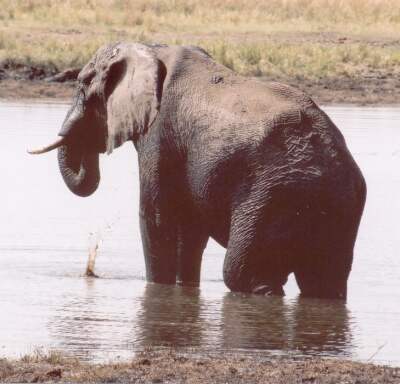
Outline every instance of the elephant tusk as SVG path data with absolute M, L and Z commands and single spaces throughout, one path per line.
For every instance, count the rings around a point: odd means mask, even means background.
M 46 153 L 55 149 L 63 145 L 66 140 L 66 137 L 61 137 L 53 143 L 45 147 L 38 149 L 29 150 L 29 149 L 26 151 L 30 154 L 41 154 Z

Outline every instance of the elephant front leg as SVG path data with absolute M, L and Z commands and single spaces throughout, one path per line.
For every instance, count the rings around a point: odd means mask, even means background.
M 178 253 L 177 276 L 177 283 L 184 286 L 199 286 L 200 278 L 202 255 L 208 240 L 208 236 L 204 230 L 196 223 L 192 222 L 181 226 L 178 232 Z
M 158 215 L 147 215 L 141 214 L 140 219 L 140 224 L 142 241 L 146 268 L 146 281 L 164 284 L 176 284 L 178 244 L 177 228 L 166 220 L 162 220 Z

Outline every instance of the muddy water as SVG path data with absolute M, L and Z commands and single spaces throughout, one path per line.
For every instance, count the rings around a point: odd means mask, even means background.
M 400 108 L 375 108 L 330 107 L 325 110 L 341 128 L 354 155 L 366 177 L 369 189 L 366 210 L 361 225 L 349 287 L 349 303 L 299 299 L 296 285 L 292 277 L 285 288 L 287 295 L 284 299 L 237 295 L 228 292 L 222 281 L 222 267 L 224 250 L 211 240 L 205 252 L 200 290 L 146 284 L 144 280 L 144 264 L 138 227 L 138 176 L 136 154 L 129 143 L 102 160 L 102 180 L 99 190 L 91 197 L 84 199 L 72 195 L 64 185 L 58 172 L 55 152 L 35 158 L 26 154 L 26 147 L 44 144 L 54 137 L 66 113 L 67 105 L 23 104 L 0 103 L 0 167 L 2 178 L 0 193 L 1 218 L 0 223 L 0 356 L 18 356 L 38 348 L 63 350 L 89 360 L 103 361 L 118 357 L 126 359 L 145 346 L 173 346 L 217 353 L 235 352 L 257 354 L 318 354 L 400 365 L 400 235 L 398 221 L 400 209 Z M 100 245 L 95 269 L 99 279 L 84 277 L 89 245 Z

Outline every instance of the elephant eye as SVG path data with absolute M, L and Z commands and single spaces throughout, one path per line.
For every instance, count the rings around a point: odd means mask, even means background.
M 93 69 L 92 71 L 91 71 L 82 78 L 81 81 L 84 85 L 89 85 L 94 77 L 96 73 L 95 72 Z

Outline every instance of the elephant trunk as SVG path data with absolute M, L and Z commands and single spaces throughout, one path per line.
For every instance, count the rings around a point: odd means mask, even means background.
M 75 144 L 67 144 L 58 148 L 58 161 L 61 174 L 68 188 L 76 195 L 84 197 L 91 195 L 97 188 L 100 180 L 99 163 L 99 157 L 98 153 L 87 153 L 84 148 Z
M 73 105 L 68 113 L 63 125 L 62 129 L 59 135 L 66 138 L 65 143 L 58 148 L 58 161 L 61 174 L 68 188 L 75 194 L 83 197 L 91 195 L 97 188 L 100 180 L 99 163 L 99 153 L 89 146 L 89 138 L 84 135 L 85 131 L 84 120 L 83 94 L 78 94 Z

